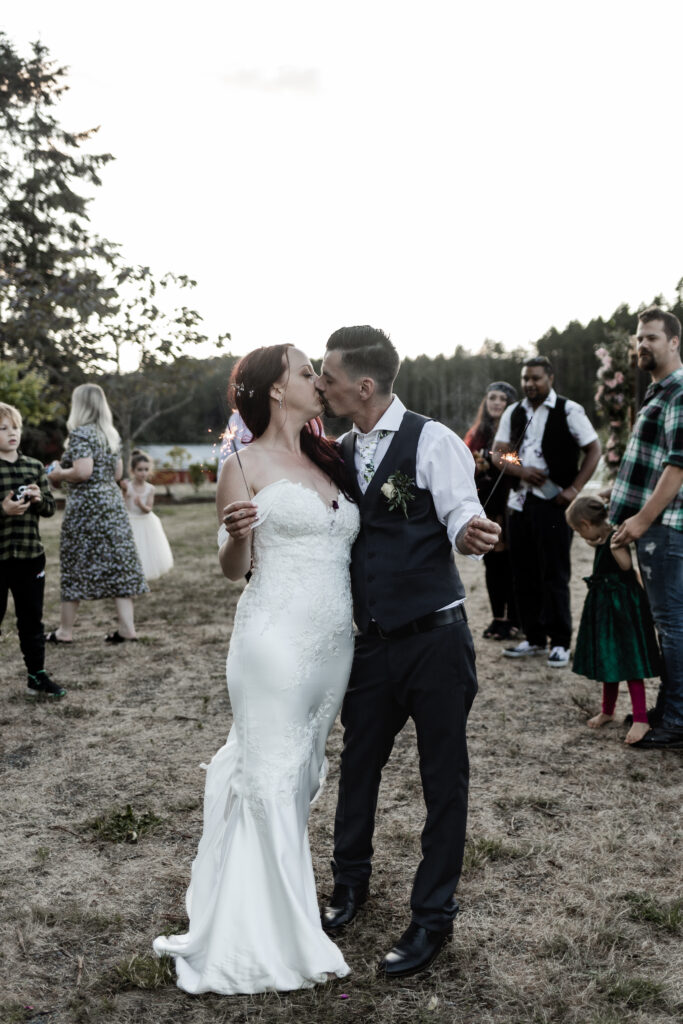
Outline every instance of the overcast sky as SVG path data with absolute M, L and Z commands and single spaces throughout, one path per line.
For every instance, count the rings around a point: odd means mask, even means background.
M 199 283 L 191 302 L 203 313 L 208 333 L 231 332 L 233 352 L 291 340 L 316 357 L 329 334 L 343 324 L 370 323 L 388 330 L 402 355 L 451 353 L 458 343 L 476 351 L 486 337 L 526 348 L 550 327 L 609 314 L 623 301 L 635 306 L 661 292 L 671 298 L 683 270 L 679 221 L 682 4 L 677 0 L 487 0 L 342 0 L 192 0 L 120 0 L 111 6 L 83 0 L 34 0 L 3 5 L 0 25 L 21 52 L 40 37 L 60 64 L 70 65 L 70 91 L 61 108 L 62 124 L 73 131 L 101 124 L 96 149 L 115 154 L 91 209 L 93 229 L 122 244 L 129 260 L 192 275 Z

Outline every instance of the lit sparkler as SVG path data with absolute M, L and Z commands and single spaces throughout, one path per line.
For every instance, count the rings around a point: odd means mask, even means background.
M 235 442 L 235 438 L 238 432 L 238 426 L 232 429 L 228 429 L 222 434 L 221 455 L 227 449 L 228 454 L 233 453 L 235 454 L 246 488 L 248 498 L 251 499 L 250 490 L 241 461 L 238 448 Z
M 482 508 L 480 515 L 484 516 L 486 508 L 506 471 L 512 465 L 522 465 L 519 453 L 522 441 L 533 418 L 533 413 L 527 420 L 524 429 L 519 437 L 515 446 L 516 450 L 501 454 L 500 460 L 501 466 L 499 474 Z M 490 456 L 494 452 L 489 452 Z
M 500 461 L 501 465 L 500 471 L 498 477 L 495 482 L 482 509 L 481 515 L 485 515 L 485 510 L 508 467 L 512 465 L 522 465 L 521 461 L 517 453 L 512 451 L 501 455 Z M 491 451 L 489 455 L 493 454 Z

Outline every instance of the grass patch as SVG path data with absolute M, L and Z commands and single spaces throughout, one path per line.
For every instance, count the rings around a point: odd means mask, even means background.
M 660 983 L 647 978 L 627 976 L 609 976 L 602 979 L 599 986 L 608 1001 L 612 1003 L 617 1003 L 629 1008 L 646 1009 L 654 1010 L 659 1009 L 666 1009 L 668 1005 L 664 986 Z
M 629 917 L 632 921 L 649 923 L 658 928 L 673 934 L 679 934 L 683 927 L 683 900 L 679 899 L 667 904 L 654 898 L 647 894 L 634 892 L 627 892 L 623 898 L 630 906 Z
M 487 837 L 468 837 L 466 841 L 463 863 L 463 869 L 464 873 L 483 867 L 486 863 L 514 859 L 525 856 L 523 851 L 517 847 L 508 845 L 499 839 Z
M 85 707 L 68 703 L 63 703 L 58 708 L 60 715 L 65 718 L 74 719 L 79 719 L 94 716 L 97 712 L 92 709 L 86 709 Z
M 505 797 L 496 801 L 496 805 L 503 811 L 516 810 L 527 808 L 550 817 L 554 817 L 561 813 L 561 804 L 560 799 L 552 795 L 522 794 L 517 794 Z
M 115 965 L 112 974 L 113 987 L 123 990 L 130 988 L 149 990 L 160 988 L 175 982 L 175 976 L 173 959 L 165 954 L 159 958 L 153 955 L 137 955 Z
M 150 832 L 162 823 L 162 819 L 149 811 L 135 812 L 129 803 L 124 809 L 114 809 L 87 822 L 87 826 L 93 830 L 98 838 L 104 840 L 116 843 L 135 843 L 144 835 Z
M 97 911 L 92 911 L 74 903 L 60 907 L 48 907 L 37 905 L 31 906 L 31 917 L 33 921 L 51 928 L 58 926 L 61 930 L 71 925 L 80 935 L 99 935 L 112 931 L 121 931 L 125 923 L 120 913 L 108 914 Z
M 35 1016 L 35 1011 L 32 1006 L 12 1001 L 10 1002 L 0 1002 L 0 1020 L 5 1024 L 23 1024 Z

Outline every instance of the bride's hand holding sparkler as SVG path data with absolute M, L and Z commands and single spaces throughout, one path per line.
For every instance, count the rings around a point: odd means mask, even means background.
M 236 541 L 246 540 L 250 535 L 258 513 L 258 508 L 253 502 L 243 501 L 235 501 L 226 505 L 223 510 L 223 522 L 230 537 Z
M 473 516 L 459 532 L 456 539 L 456 547 L 463 555 L 482 555 L 492 551 L 500 539 L 501 529 L 500 525 L 481 516 Z

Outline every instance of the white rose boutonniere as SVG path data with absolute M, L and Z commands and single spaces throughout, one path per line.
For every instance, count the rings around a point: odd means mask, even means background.
M 381 492 L 388 502 L 388 506 L 390 510 L 400 510 L 407 519 L 408 517 L 408 503 L 414 500 L 415 496 L 413 492 L 414 480 L 410 477 L 400 471 L 395 471 L 381 487 Z

